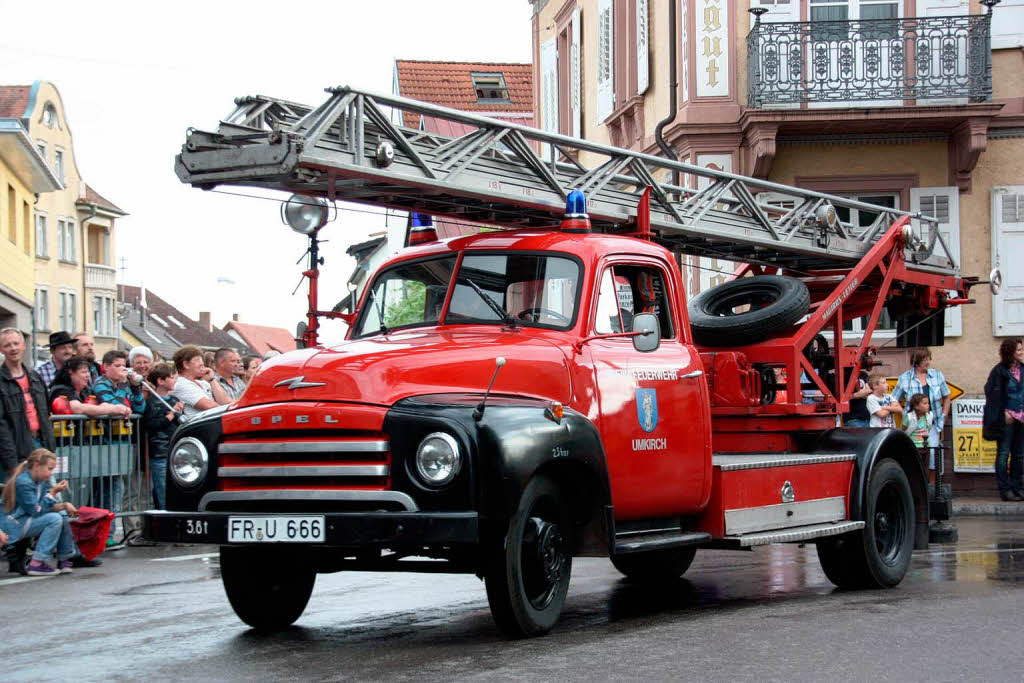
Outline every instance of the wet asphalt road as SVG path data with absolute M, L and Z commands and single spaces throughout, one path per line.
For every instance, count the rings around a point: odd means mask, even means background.
M 527 641 L 504 641 L 491 621 L 482 582 L 471 576 L 347 573 L 320 576 L 308 608 L 295 627 L 277 635 L 257 636 L 234 617 L 222 591 L 214 548 L 130 548 L 106 555 L 104 566 L 55 578 L 24 580 L 0 574 L 0 670 L 5 680 L 429 680 L 612 680 L 1017 680 L 1024 678 L 1020 661 L 1024 629 L 1024 517 L 984 518 L 956 518 L 961 542 L 916 552 L 911 572 L 897 589 L 845 593 L 834 589 L 821 572 L 813 547 L 771 546 L 749 552 L 701 551 L 684 579 L 656 590 L 625 583 L 605 559 L 577 559 L 563 620 L 549 636 Z

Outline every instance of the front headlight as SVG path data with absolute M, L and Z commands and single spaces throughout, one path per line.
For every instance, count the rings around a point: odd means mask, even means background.
M 433 486 L 440 486 L 450 483 L 458 473 L 461 467 L 461 455 L 457 441 L 449 434 L 441 432 L 436 432 L 428 435 L 421 441 L 416 454 L 416 469 L 421 479 L 427 484 Z
M 201 441 L 192 437 L 185 437 L 176 443 L 170 457 L 169 463 L 172 476 L 177 483 L 186 488 L 196 486 L 206 477 L 209 461 L 207 450 Z

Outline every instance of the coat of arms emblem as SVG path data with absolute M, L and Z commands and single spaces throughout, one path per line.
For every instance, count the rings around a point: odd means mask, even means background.
M 646 432 L 653 432 L 657 426 L 658 418 L 658 409 L 656 391 L 655 389 L 648 389 L 638 388 L 636 391 L 636 400 L 638 421 L 642 429 Z

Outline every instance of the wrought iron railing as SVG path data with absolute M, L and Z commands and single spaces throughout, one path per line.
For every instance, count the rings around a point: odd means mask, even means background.
M 982 15 L 806 22 L 763 22 L 760 18 L 764 8 L 753 8 L 756 19 L 747 39 L 748 57 L 748 107 L 757 108 L 810 102 L 839 103 L 870 102 L 874 104 L 911 100 L 966 99 L 971 102 L 989 101 L 992 95 L 991 74 L 991 9 Z

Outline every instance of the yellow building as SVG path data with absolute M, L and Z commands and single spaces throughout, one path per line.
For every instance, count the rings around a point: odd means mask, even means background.
M 38 196 L 63 189 L 57 178 L 41 157 L 20 120 L 30 87 L 26 86 L 22 89 L 0 88 L 0 327 L 16 327 L 26 332 L 31 331 L 34 288 L 34 248 L 33 214 Z
M 544 129 L 663 156 L 654 132 L 661 121 L 664 141 L 681 161 L 935 216 L 965 275 L 987 276 L 993 265 L 1002 268 L 1003 292 L 994 298 L 984 286 L 971 290 L 978 303 L 946 312 L 945 345 L 934 349 L 935 366 L 970 394 L 980 394 L 1002 337 L 1024 335 L 1024 175 L 1024 6 L 1016 0 L 864 0 L 532 0 L 537 120 Z M 690 294 L 717 283 L 731 265 L 719 259 L 689 257 L 684 264 Z M 907 369 L 908 351 L 896 348 L 894 325 L 886 319 L 873 339 L 888 346 L 881 353 L 889 375 Z M 841 218 L 865 225 L 873 215 L 851 216 L 846 208 Z M 857 340 L 861 321 L 851 321 L 847 343 Z
M 84 182 L 75 160 L 72 135 L 61 97 L 55 85 L 45 81 L 38 81 L 24 88 L 24 106 L 19 118 L 35 148 L 62 186 L 61 190 L 41 195 L 33 208 L 32 222 L 35 290 L 34 294 L 36 359 L 41 360 L 49 357 L 45 348 L 50 332 L 65 330 L 72 334 L 85 332 L 95 337 L 97 356 L 116 347 L 119 327 L 116 302 L 115 221 L 126 213 L 98 194 Z M 0 87 L 0 92 L 9 91 L 12 87 Z

